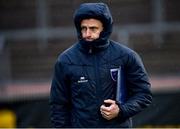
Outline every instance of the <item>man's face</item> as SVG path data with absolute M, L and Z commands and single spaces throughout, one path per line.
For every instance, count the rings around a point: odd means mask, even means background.
M 99 38 L 100 34 L 103 30 L 103 25 L 101 21 L 97 20 L 92 18 L 93 19 L 86 19 L 82 20 L 81 25 L 81 30 L 82 38 L 86 40 L 87 41 L 92 41 Z

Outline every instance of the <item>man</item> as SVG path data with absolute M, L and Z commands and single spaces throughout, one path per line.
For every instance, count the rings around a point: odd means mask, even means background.
M 107 5 L 102 3 L 83 3 L 76 11 L 74 15 L 74 22 L 77 30 L 78 42 L 64 52 L 59 56 L 55 65 L 55 69 L 52 82 L 50 98 L 51 114 L 51 120 L 54 127 L 81 127 L 86 128 L 99 127 L 97 128 L 106 127 L 115 128 L 124 127 L 132 127 L 131 121 L 131 117 L 140 112 L 151 103 L 152 99 L 148 77 L 143 65 L 138 55 L 132 50 L 118 43 L 109 39 L 112 29 L 113 20 Z M 120 66 L 123 71 L 124 81 L 125 81 L 126 93 L 125 101 L 122 103 L 115 99 L 117 82 L 112 75 L 112 71 L 118 69 Z

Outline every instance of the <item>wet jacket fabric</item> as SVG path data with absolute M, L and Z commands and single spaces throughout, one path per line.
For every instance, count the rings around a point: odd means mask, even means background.
M 62 53 L 59 56 L 56 62 L 54 70 L 54 74 L 51 87 L 50 99 L 51 115 L 51 120 L 54 127 L 61 127 L 92 128 L 96 127 L 97 128 L 111 128 L 132 127 L 131 117 L 138 113 L 151 104 L 152 98 L 150 89 L 150 85 L 147 74 L 140 58 L 137 53 L 130 49 L 116 42 L 109 39 L 112 29 L 112 17 L 106 5 L 102 3 L 88 3 L 86 4 L 82 4 L 79 9 L 75 13 L 74 18 L 74 22 L 77 30 L 78 42 Z M 119 116 L 111 120 L 107 120 L 103 118 L 100 112 L 100 107 L 105 99 L 111 99 L 115 100 L 116 82 L 111 75 L 111 70 L 119 68 L 120 66 L 123 70 L 123 75 L 125 80 L 126 92 L 126 99 L 123 104 L 117 103 L 120 109 Z M 101 34 L 100 38 L 94 41 L 90 42 L 85 41 L 81 38 L 79 25 L 82 19 L 86 18 L 95 18 L 101 20 L 104 26 L 104 30 Z

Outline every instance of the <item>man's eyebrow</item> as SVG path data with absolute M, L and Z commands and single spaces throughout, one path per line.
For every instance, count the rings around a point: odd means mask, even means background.
M 83 25 L 81 25 L 81 28 L 91 28 L 89 29 L 100 28 L 97 26 L 88 26 L 90 27 Z
M 99 28 L 96 26 L 91 26 L 88 28 L 94 29 L 95 28 Z

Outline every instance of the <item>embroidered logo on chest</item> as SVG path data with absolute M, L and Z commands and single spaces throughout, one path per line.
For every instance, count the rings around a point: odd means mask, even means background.
M 78 81 L 78 83 L 84 83 L 89 81 L 83 76 L 81 76 Z

